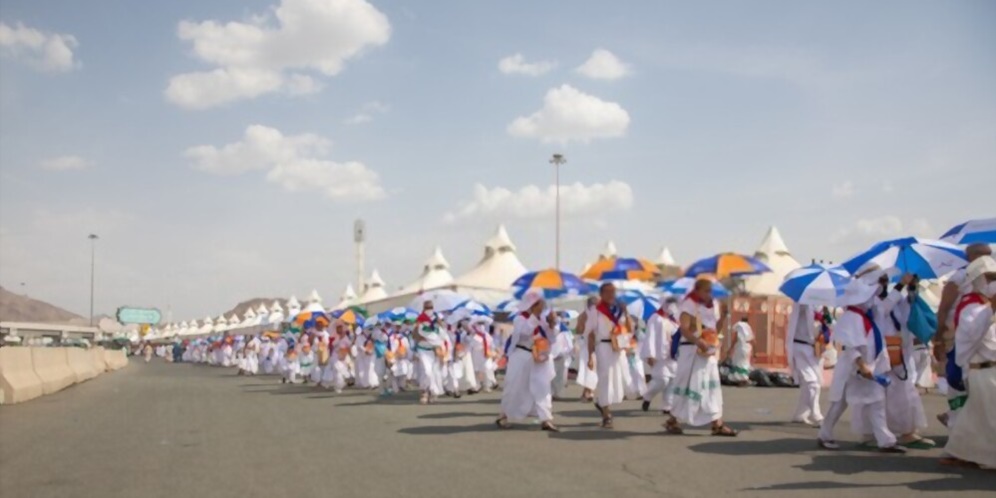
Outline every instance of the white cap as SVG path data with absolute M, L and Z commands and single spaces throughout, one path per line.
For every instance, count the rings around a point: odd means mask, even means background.
M 528 290 L 522 298 L 519 305 L 518 309 L 523 310 L 529 310 L 534 305 L 544 299 L 542 290 L 533 288 Z
M 996 260 L 991 256 L 986 255 L 980 257 L 975 260 L 967 267 L 966 272 L 967 278 L 969 282 L 973 282 L 980 277 L 989 273 L 996 273 Z
M 859 278 L 851 280 L 845 288 L 843 295 L 838 298 L 837 305 L 842 306 L 860 305 L 867 302 L 875 295 L 878 290 L 877 283 L 869 283 Z

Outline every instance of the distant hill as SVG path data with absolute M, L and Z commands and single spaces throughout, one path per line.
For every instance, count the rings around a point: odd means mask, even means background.
M 16 294 L 0 286 L 0 320 L 5 321 L 37 322 L 48 323 L 74 323 L 80 320 L 87 320 L 76 314 L 48 303 L 22 295 Z

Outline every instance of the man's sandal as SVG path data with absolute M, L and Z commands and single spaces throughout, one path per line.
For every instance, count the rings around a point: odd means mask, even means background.
M 712 436 L 732 437 L 736 437 L 738 435 L 738 431 L 735 430 L 724 424 L 719 426 L 712 428 Z

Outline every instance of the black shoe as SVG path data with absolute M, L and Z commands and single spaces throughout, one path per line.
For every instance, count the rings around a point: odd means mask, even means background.
M 644 400 L 642 403 L 642 411 L 644 412 L 648 412 L 649 410 L 650 405 L 650 401 Z
M 556 426 L 553 424 L 549 422 L 544 422 L 540 428 L 544 431 L 559 433 L 560 429 Z

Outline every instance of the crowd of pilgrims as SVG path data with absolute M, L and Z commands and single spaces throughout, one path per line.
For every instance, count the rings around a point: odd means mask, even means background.
M 572 365 L 585 402 L 593 402 L 605 430 L 613 428 L 612 408 L 627 399 L 642 399 L 642 408 L 663 411 L 666 433 L 683 434 L 683 426 L 709 426 L 713 435 L 735 437 L 738 432 L 724 423 L 720 363 L 727 363 L 731 379 L 743 386 L 751 369 L 753 333 L 744 321 L 729 328 L 732 337 L 724 341 L 728 311 L 712 297 L 712 281 L 702 278 L 686 296 L 669 296 L 646 321 L 627 314 L 612 284 L 604 284 L 577 317 L 550 308 L 539 290 L 526 291 L 509 328 L 496 326 L 488 316 L 439 312 L 428 299 L 414 323 L 384 323 L 362 328 L 334 321 L 331 331 L 322 323 L 296 334 L 225 337 L 217 341 L 197 340 L 160 353 L 171 360 L 239 368 L 239 375 L 279 374 L 283 383 L 312 385 L 340 392 L 347 387 L 380 391 L 385 397 L 404 390 L 418 390 L 421 404 L 434 403 L 439 397 L 490 392 L 498 388 L 497 372 L 504 371 L 498 429 L 509 429 L 512 423 L 536 419 L 545 431 L 557 431 L 551 403 L 563 397 Z M 844 412 L 850 408 L 852 430 L 870 447 L 889 454 L 931 448 L 936 444 L 919 433 L 928 426 L 918 383 L 930 385 L 932 363 L 947 375 L 949 410 L 937 417 L 951 432 L 944 454 L 948 463 L 996 467 L 996 326 L 992 317 L 996 292 L 996 265 L 985 246 L 968 251 L 972 264 L 951 277 L 938 314 L 940 325 L 934 347 L 937 361 L 905 325 L 919 288 L 914 275 L 895 276 L 877 266 L 858 273 L 848 284 L 838 308 L 830 310 L 794 305 L 789 319 L 786 349 L 791 376 L 801 389 L 792 421 L 818 428 L 817 444 L 826 450 L 838 449 L 833 430 Z M 819 406 L 827 351 L 836 355 L 826 417 Z

